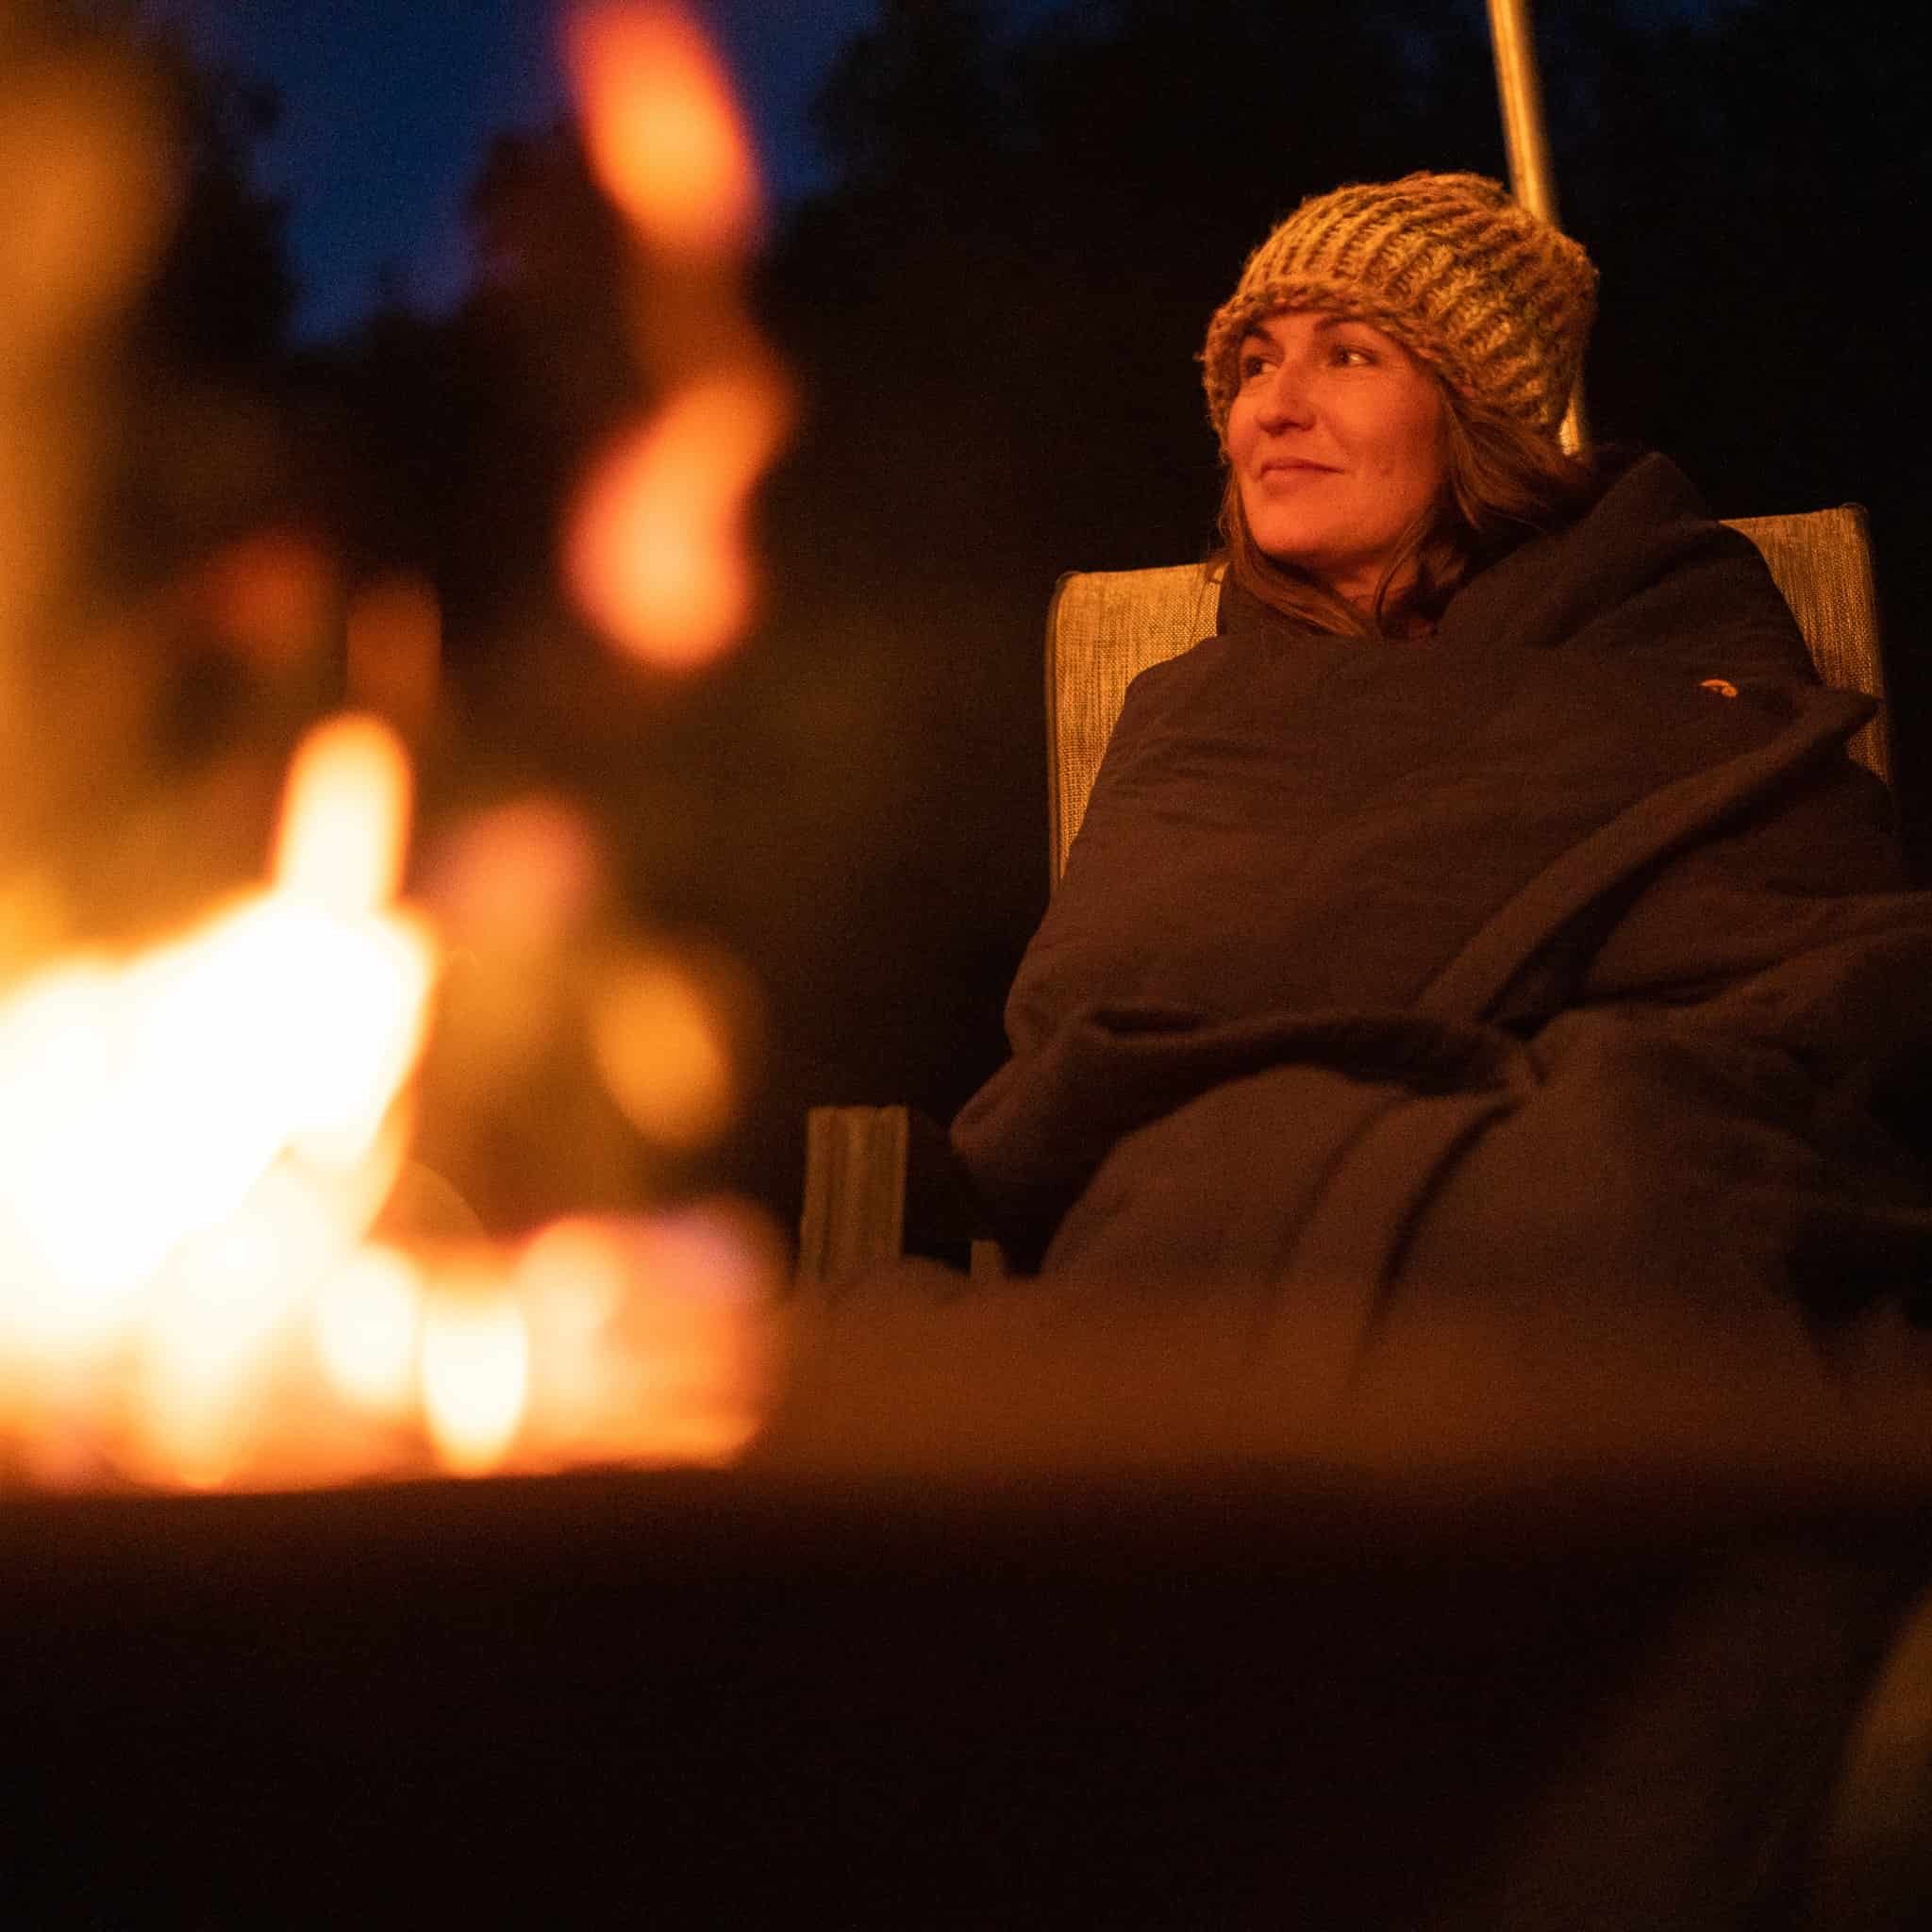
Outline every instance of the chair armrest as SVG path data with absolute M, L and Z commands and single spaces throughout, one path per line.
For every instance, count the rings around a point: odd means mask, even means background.
M 813 1108 L 808 1114 L 805 1190 L 800 1229 L 798 1277 L 803 1282 L 836 1282 L 857 1278 L 914 1253 L 968 1266 L 974 1278 L 1005 1274 L 1004 1261 L 965 1171 L 953 1153 L 944 1130 L 927 1117 L 903 1106 Z

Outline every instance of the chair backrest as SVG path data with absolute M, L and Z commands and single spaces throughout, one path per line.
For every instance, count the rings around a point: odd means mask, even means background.
M 1195 564 L 1125 572 L 1070 573 L 1060 579 L 1047 617 L 1046 679 L 1051 880 L 1058 885 L 1129 682 L 1142 669 L 1180 654 L 1215 629 L 1220 585 L 1219 566 Z M 1886 699 L 1867 521 L 1860 507 L 1849 505 L 1808 513 L 1739 520 L 1732 524 L 1758 547 L 1802 630 L 1823 683 Z M 1851 740 L 1851 754 L 1890 786 L 1894 769 L 1884 710 Z

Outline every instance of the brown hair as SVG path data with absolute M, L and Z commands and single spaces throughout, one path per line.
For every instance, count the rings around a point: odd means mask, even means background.
M 1551 530 L 1574 519 L 1594 499 L 1600 486 L 1594 463 L 1564 453 L 1555 441 L 1522 417 L 1474 401 L 1438 380 L 1443 403 L 1441 430 L 1444 478 L 1436 502 L 1404 532 L 1365 612 L 1297 566 L 1274 559 L 1259 550 L 1247 525 L 1234 472 L 1227 472 L 1220 520 L 1229 569 L 1241 588 L 1283 614 L 1327 633 L 1368 638 L 1430 628 L 1462 583 L 1532 534 Z

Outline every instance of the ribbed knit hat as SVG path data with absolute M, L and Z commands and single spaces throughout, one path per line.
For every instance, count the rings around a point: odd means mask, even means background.
M 1353 185 L 1307 199 L 1250 255 L 1235 292 L 1211 319 L 1201 358 L 1210 417 L 1223 438 L 1239 384 L 1239 346 L 1255 321 L 1290 308 L 1355 317 L 1383 328 L 1464 396 L 1499 408 L 1554 438 L 1576 381 L 1595 311 L 1596 272 L 1581 245 L 1511 200 L 1498 182 L 1472 174 L 1414 173 L 1391 183 Z

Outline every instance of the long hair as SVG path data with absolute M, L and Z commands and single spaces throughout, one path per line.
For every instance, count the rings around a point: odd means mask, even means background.
M 1600 488 L 1597 467 L 1586 458 L 1573 458 L 1524 420 L 1470 401 L 1443 386 L 1441 428 L 1444 474 L 1438 498 L 1403 532 L 1366 610 L 1343 598 L 1298 566 L 1269 558 L 1257 546 L 1248 527 L 1232 467 L 1227 470 L 1220 520 L 1229 570 L 1244 590 L 1282 613 L 1325 632 L 1367 638 L 1429 628 L 1465 580 L 1532 535 L 1563 526 L 1593 501 Z

